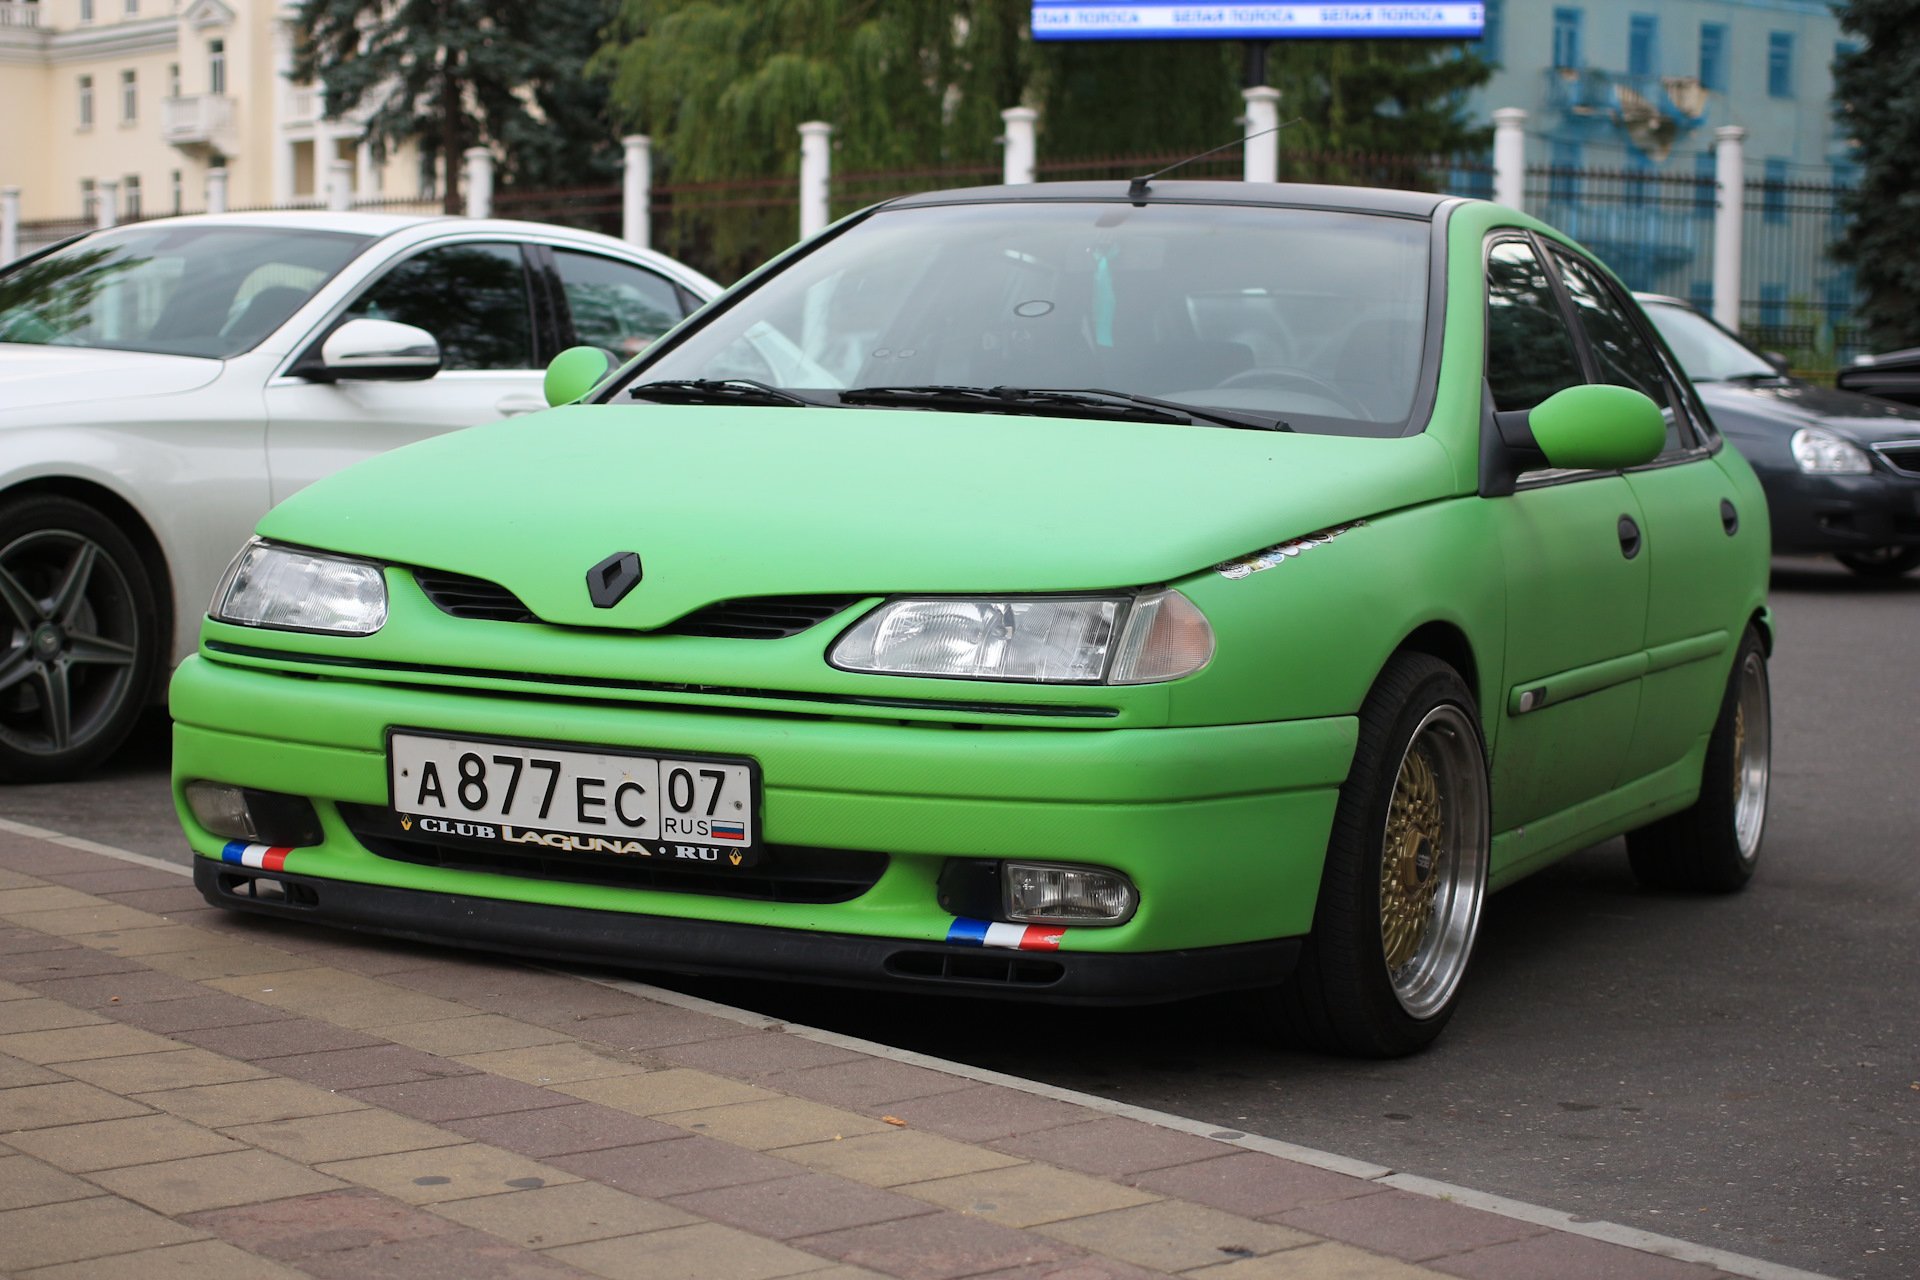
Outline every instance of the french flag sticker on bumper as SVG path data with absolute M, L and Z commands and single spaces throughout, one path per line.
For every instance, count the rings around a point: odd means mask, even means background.
M 255 868 L 276 871 L 284 869 L 285 860 L 293 847 L 270 846 L 233 841 L 223 845 L 220 858 L 225 862 Z
M 1047 926 L 1001 923 L 965 918 L 955 918 L 945 940 L 951 944 L 1026 950 L 1057 951 L 1066 930 L 1064 926 Z

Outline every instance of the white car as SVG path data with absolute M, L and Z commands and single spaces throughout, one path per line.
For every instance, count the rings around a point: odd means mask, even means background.
M 622 362 L 719 291 L 715 282 L 661 255 L 592 233 L 523 222 L 319 212 L 168 218 L 95 232 L 0 269 L 0 780 L 51 780 L 77 775 L 115 750 L 144 706 L 162 696 L 171 667 L 193 648 L 205 605 L 219 576 L 265 510 L 315 479 L 364 457 L 430 435 L 543 407 L 543 367 L 572 345 L 603 346 Z

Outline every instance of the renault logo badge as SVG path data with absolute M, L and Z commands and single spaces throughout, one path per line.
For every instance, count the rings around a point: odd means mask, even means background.
M 641 561 L 637 553 L 627 551 L 613 554 L 590 569 L 586 576 L 591 603 L 597 608 L 606 609 L 615 607 L 642 579 Z

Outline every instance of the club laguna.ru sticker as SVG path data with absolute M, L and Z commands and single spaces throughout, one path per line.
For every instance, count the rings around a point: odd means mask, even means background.
M 1251 555 L 1217 565 L 1216 569 L 1225 578 L 1237 580 L 1276 566 L 1308 549 L 1326 545 L 1339 535 L 1364 524 L 1366 520 L 1357 520 L 1327 528 L 1262 550 Z

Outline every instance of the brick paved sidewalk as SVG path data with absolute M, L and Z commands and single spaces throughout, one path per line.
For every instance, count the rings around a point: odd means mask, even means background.
M 1215 1278 L 1618 1277 L 1624 1280 L 1709 1280 L 1726 1272 L 1425 1196 L 1167 1127 L 866 1052 L 839 1039 L 738 1020 L 512 962 L 234 916 L 208 907 L 180 876 L 0 830 L 0 1272 L 22 1278 L 441 1277 L 775 1278 L 1128 1277 L 1174 1274 Z

